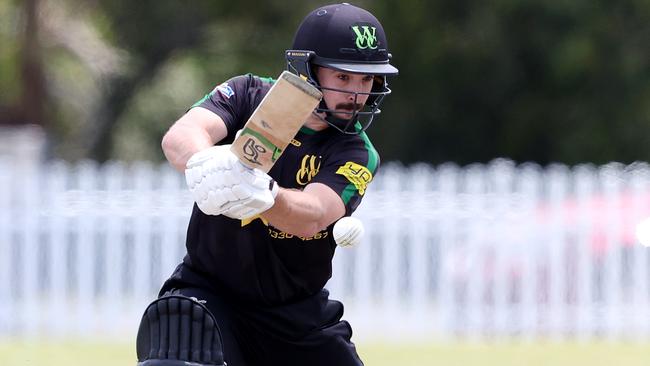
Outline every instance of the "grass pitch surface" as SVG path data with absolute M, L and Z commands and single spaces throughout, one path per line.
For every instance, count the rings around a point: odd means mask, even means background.
M 358 350 L 367 366 L 426 366 L 430 365 L 461 366 L 507 366 L 511 365 L 588 366 L 650 366 L 650 344 L 603 343 L 599 342 L 587 343 L 570 343 L 504 343 L 482 344 L 454 343 L 450 344 L 432 343 L 402 344 L 381 343 L 357 344 Z M 31 365 L 58 366 L 135 366 L 135 348 L 133 344 L 125 343 L 114 344 L 80 341 L 55 342 L 46 340 L 38 342 L 28 342 L 10 341 L 0 342 L 0 365 L 5 366 Z

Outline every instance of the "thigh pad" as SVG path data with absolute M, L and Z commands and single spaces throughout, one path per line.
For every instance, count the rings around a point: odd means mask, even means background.
M 195 299 L 181 295 L 166 295 L 152 302 L 145 311 L 139 327 L 136 343 L 138 366 L 225 366 L 221 335 L 217 324 L 213 315 L 205 306 Z

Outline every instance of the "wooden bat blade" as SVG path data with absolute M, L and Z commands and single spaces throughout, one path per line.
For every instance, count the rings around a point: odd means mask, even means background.
M 322 94 L 318 89 L 301 78 L 285 70 L 270 89 L 245 125 L 239 137 L 232 143 L 231 150 L 244 164 L 252 168 L 258 168 L 265 172 L 269 171 L 292 139 L 321 100 Z

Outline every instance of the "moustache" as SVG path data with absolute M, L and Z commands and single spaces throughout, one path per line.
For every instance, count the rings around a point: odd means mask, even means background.
M 340 103 L 335 106 L 335 110 L 339 110 L 343 109 L 344 110 L 357 111 L 361 110 L 363 108 L 363 104 L 349 102 L 347 103 Z

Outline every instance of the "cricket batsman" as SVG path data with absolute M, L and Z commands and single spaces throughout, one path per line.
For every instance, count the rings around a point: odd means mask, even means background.
M 218 85 L 171 126 L 162 141 L 163 152 L 172 166 L 185 174 L 195 203 L 187 231 L 185 257 L 162 287 L 158 298 L 146 308 L 138 332 L 136 346 L 139 366 L 221 365 L 344 366 L 363 365 L 353 343 L 351 325 L 343 319 L 343 304 L 330 298 L 325 286 L 332 274 L 332 260 L 336 246 L 331 229 L 338 220 L 352 214 L 360 203 L 379 166 L 379 156 L 365 132 L 380 112 L 379 105 L 390 92 L 387 79 L 399 72 L 390 62 L 391 57 L 382 25 L 370 12 L 346 3 L 320 7 L 307 15 L 297 29 L 291 49 L 285 52 L 288 70 L 306 80 L 322 92 L 322 99 L 268 173 L 245 167 L 231 151 L 230 145 L 275 81 L 250 74 L 234 77 Z

